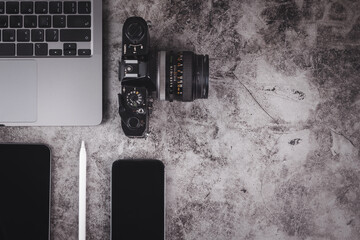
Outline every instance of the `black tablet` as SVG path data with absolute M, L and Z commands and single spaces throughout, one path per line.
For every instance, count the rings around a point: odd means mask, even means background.
M 47 146 L 41 145 L 19 144 L 0 144 L 0 187 L 1 191 L 0 198 L 0 240 L 20 240 L 27 239 L 48 240 L 50 237 L 50 209 L 51 155 L 50 150 Z

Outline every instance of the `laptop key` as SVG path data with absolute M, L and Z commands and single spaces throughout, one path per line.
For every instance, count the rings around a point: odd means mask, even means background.
M 78 51 L 78 55 L 91 55 L 91 50 L 89 49 L 79 49 Z
M 0 56 L 15 56 L 15 44 L 13 43 L 0 43 Z
M 38 14 L 47 14 L 48 12 L 48 2 L 42 1 L 38 1 L 40 2 L 35 2 L 35 13 Z
M 20 56 L 32 56 L 33 54 L 33 43 L 18 43 L 17 46 L 17 55 Z
M 77 44 L 75 43 L 64 43 L 63 46 L 64 50 L 76 50 L 77 48 Z
M 0 28 L 7 28 L 8 26 L 8 16 L 0 16 Z
M 50 28 L 51 26 L 51 16 L 49 15 L 41 15 L 43 16 L 39 16 L 38 19 L 38 24 L 40 28 Z
M 11 29 L 6 29 L 4 30 L 3 31 L 3 42 L 14 42 L 15 40 L 15 30 Z
M 91 2 L 89 1 L 82 1 L 78 2 L 78 13 L 81 14 L 87 14 L 91 13 Z
M 30 30 L 28 29 L 18 29 L 17 32 L 17 41 L 20 42 L 29 42 L 30 40 Z
M 22 1 L 20 5 L 21 7 L 21 13 L 24 14 L 32 14 L 33 12 L 33 2 L 27 1 L 23 2 Z
M 91 16 L 89 15 L 68 15 L 67 18 L 67 27 L 72 28 L 87 28 L 91 27 Z
M 24 27 L 27 28 L 36 28 L 37 26 L 37 16 L 24 16 Z
M 72 2 L 68 1 L 66 2 L 64 2 L 64 13 L 67 14 L 75 14 L 76 12 L 77 6 L 76 2 L 70 1 Z
M 35 43 L 35 55 L 38 56 L 44 56 L 48 55 L 48 44 L 46 43 Z
M 59 40 L 59 30 L 57 29 L 47 29 L 46 32 L 46 41 L 53 42 L 55 42 Z
M 62 13 L 62 2 L 58 1 L 51 1 L 53 2 L 49 2 L 49 11 L 50 13 L 57 14 Z
M 49 55 L 62 55 L 62 49 L 50 49 L 49 51 Z
M 60 41 L 65 42 L 86 42 L 91 41 L 91 30 L 87 29 L 61 29 L 60 32 Z
M 31 32 L 31 41 L 36 42 L 43 42 L 44 40 L 44 30 L 42 29 L 32 29 Z
M 1 1 L 0 4 L 0 14 L 4 14 L 5 12 L 5 2 Z
M 53 18 L 53 27 L 60 28 L 64 28 L 66 25 L 66 19 L 65 15 L 54 15 Z
M 64 50 L 64 55 L 76 55 L 76 50 Z
M 21 16 L 15 15 L 17 16 L 10 16 L 10 27 L 13 28 L 21 28 L 22 26 L 22 21 L 23 17 Z
M 77 44 L 75 43 L 64 43 L 63 45 L 64 51 L 64 55 L 76 55 Z
M 17 1 L 7 1 L 6 4 L 6 13 L 9 14 L 18 14 L 19 12 L 19 2 Z

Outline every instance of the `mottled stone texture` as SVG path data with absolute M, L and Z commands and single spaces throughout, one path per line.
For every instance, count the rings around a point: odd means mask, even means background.
M 109 239 L 110 225 L 110 168 L 113 161 L 120 158 L 155 158 L 165 162 L 167 174 L 167 239 L 215 239 L 360 239 L 360 53 L 360 1 L 308 0 L 230 1 L 202 0 L 186 1 L 135 0 L 129 1 L 105 0 L 104 5 L 104 122 L 97 127 L 12 127 L 0 129 L 0 142 L 39 142 L 49 144 L 53 150 L 52 207 L 52 239 L 77 239 L 78 155 L 81 139 L 86 140 L 89 157 L 88 176 L 87 239 Z M 120 55 L 121 29 L 126 17 L 138 15 L 152 22 L 151 43 L 162 49 L 188 50 L 210 55 L 210 88 L 209 99 L 186 103 L 155 102 L 155 108 L 150 123 L 152 134 L 147 140 L 126 138 L 122 133 L 117 108 L 117 94 L 120 89 L 117 66 Z

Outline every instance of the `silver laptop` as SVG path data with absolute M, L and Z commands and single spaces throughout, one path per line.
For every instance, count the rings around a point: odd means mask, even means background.
M 52 126 L 97 125 L 102 121 L 102 0 L 75 1 L 71 0 L 59 1 L 28 1 L 23 1 L 0 1 L 0 125 L 11 126 Z

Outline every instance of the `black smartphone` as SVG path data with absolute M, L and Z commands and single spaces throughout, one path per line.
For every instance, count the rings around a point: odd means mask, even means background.
M 158 160 L 117 160 L 112 164 L 111 203 L 111 240 L 142 240 L 146 239 L 165 240 L 165 209 L 164 205 L 165 199 L 165 171 L 164 164 Z

